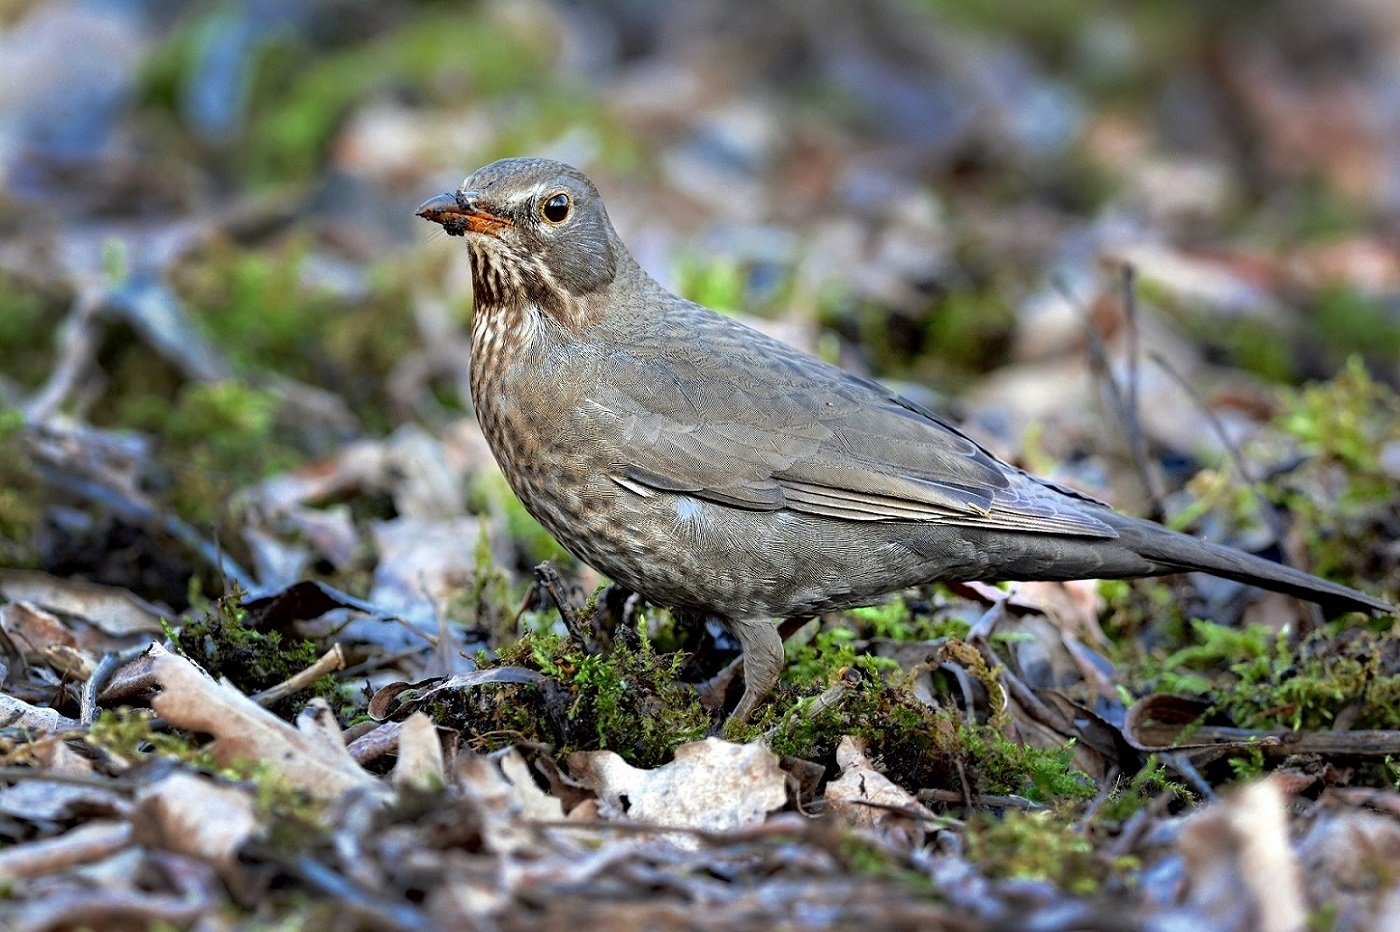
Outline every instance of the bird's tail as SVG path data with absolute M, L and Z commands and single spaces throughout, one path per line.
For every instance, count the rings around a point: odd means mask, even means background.
M 1394 613 L 1395 608 L 1384 600 L 1284 565 L 1237 550 L 1174 532 L 1153 523 L 1114 514 L 1106 520 L 1120 533 L 1120 542 L 1145 558 L 1161 565 L 1165 571 L 1174 570 L 1199 571 L 1294 596 L 1320 604 L 1329 614 L 1347 611 L 1364 611 L 1382 614 Z

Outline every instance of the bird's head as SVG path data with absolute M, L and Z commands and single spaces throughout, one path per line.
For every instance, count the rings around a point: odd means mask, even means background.
M 609 286 L 616 277 L 621 250 L 602 201 L 592 182 L 576 168 L 553 160 L 517 158 L 495 161 L 468 176 L 455 193 L 434 196 L 419 207 L 416 215 L 440 224 L 449 235 L 467 237 L 477 300 L 489 304 L 514 305 L 525 299 L 551 312 L 564 312 L 577 302 Z

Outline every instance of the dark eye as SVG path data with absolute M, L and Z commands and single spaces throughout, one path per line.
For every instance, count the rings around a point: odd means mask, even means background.
M 565 221 L 569 215 L 571 207 L 571 202 L 568 195 L 561 192 L 551 196 L 541 205 L 541 215 L 549 222 L 553 224 L 559 224 Z

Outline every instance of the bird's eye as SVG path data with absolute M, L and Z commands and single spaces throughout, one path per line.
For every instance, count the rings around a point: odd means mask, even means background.
M 553 195 L 543 202 L 541 206 L 541 214 L 546 221 L 556 225 L 562 223 L 568 218 L 571 208 L 571 202 L 568 195 L 562 192 Z

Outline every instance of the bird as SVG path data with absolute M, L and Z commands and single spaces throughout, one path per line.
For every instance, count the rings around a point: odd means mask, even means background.
M 457 190 L 425 200 L 416 214 L 466 241 L 473 292 L 469 384 L 475 415 L 505 478 L 526 509 L 575 557 L 655 604 L 716 618 L 740 643 L 745 690 L 729 718 L 747 722 L 774 687 L 783 667 L 780 621 L 877 603 L 902 589 L 933 582 L 1130 578 L 1199 571 L 1311 600 L 1332 611 L 1393 612 L 1385 600 L 1230 547 L 1207 542 L 1119 512 L 1086 494 L 1034 476 L 1001 460 L 939 414 L 867 377 L 844 370 L 667 290 L 641 267 L 618 237 L 596 186 L 574 166 L 543 158 L 507 158 L 469 174 Z

